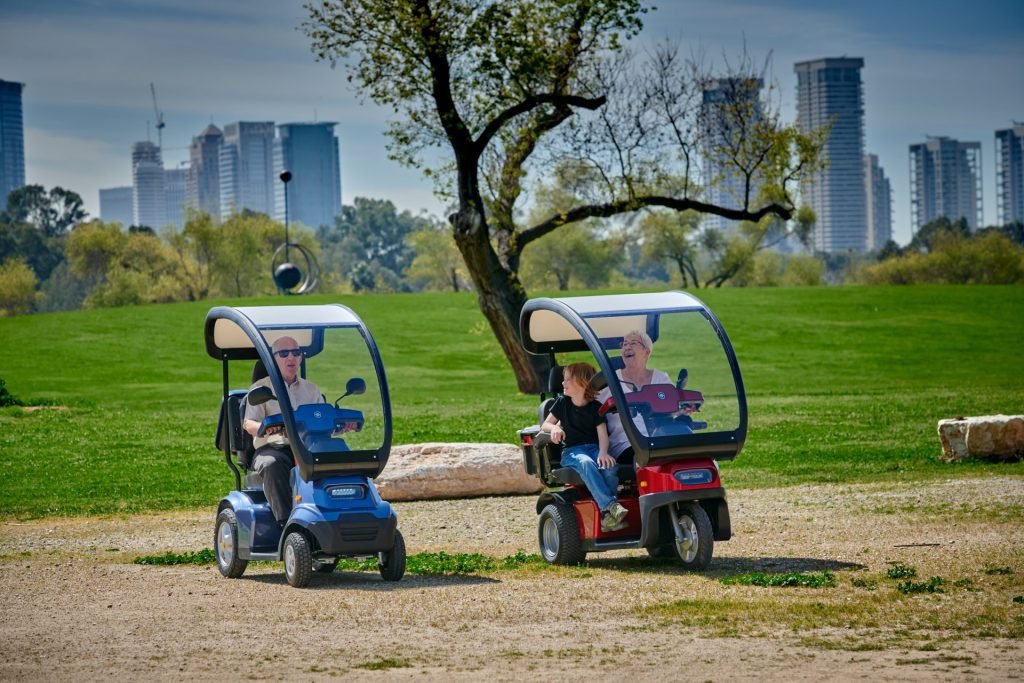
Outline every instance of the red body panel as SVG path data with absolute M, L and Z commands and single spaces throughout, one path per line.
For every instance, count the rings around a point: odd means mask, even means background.
M 713 460 L 709 459 L 690 459 L 683 461 L 652 464 L 637 469 L 637 484 L 640 495 L 670 491 L 694 490 L 721 487 L 718 470 Z M 711 480 L 705 484 L 681 484 L 674 476 L 676 472 L 693 469 L 709 469 L 712 474 Z

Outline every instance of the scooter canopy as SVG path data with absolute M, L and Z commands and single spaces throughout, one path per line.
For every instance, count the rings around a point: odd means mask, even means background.
M 245 388 L 265 373 L 288 441 L 294 453 L 300 476 L 306 481 L 341 474 L 362 474 L 373 477 L 382 471 L 389 457 L 392 429 L 390 401 L 384 369 L 375 341 L 362 320 L 350 309 L 339 304 L 253 307 L 215 307 L 208 312 L 205 324 L 205 342 L 208 355 L 223 362 L 225 400 L 230 392 L 229 367 L 239 367 L 234 361 L 255 361 L 244 365 L 243 375 Z M 288 395 L 285 370 L 315 384 L 321 400 L 303 405 L 292 405 L 289 400 L 276 400 Z M 297 352 L 275 352 L 274 345 L 287 336 L 295 342 L 280 343 L 289 349 L 297 346 Z M 265 394 L 252 403 L 267 403 Z
M 731 344 L 719 320 L 702 301 L 683 291 L 654 293 L 532 299 L 525 304 L 520 320 L 522 344 L 530 353 L 551 355 L 552 364 L 595 360 L 608 385 L 600 400 L 609 397 L 609 430 L 623 429 L 633 447 L 637 464 L 643 466 L 652 460 L 685 456 L 733 459 L 741 450 L 747 430 L 747 408 L 741 372 Z

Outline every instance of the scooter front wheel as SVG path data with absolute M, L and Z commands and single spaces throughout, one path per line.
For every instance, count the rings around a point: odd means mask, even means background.
M 714 539 L 710 519 L 701 505 L 694 501 L 680 505 L 678 509 L 674 506 L 670 507 L 675 535 L 674 545 L 677 556 L 685 569 L 693 571 L 702 571 L 708 568 L 712 559 Z
M 312 556 L 308 539 L 301 532 L 293 531 L 286 538 L 284 546 L 284 560 L 286 581 L 293 587 L 300 588 L 307 586 L 312 576 Z

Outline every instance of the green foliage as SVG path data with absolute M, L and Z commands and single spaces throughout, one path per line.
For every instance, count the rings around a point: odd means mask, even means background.
M 21 258 L 12 258 L 0 263 L 0 317 L 24 314 L 32 312 L 37 304 L 38 298 L 36 291 L 37 279 L 35 274 Z
M 914 577 L 917 573 L 915 568 L 904 564 L 900 562 L 892 562 L 890 567 L 886 571 L 886 575 L 888 578 L 896 580 L 901 579 L 908 579 Z
M 1019 322 L 1024 316 L 1024 287 L 908 287 L 706 289 L 699 295 L 719 316 L 733 343 L 746 385 L 750 422 L 746 445 L 736 460 L 720 463 L 727 488 L 868 481 L 903 482 L 989 474 L 993 466 L 983 463 L 941 464 L 935 420 L 956 415 L 1004 413 L 1018 403 L 1024 356 L 1007 352 L 1019 343 Z M 27 352 L 0 356 L 0 374 L 21 398 L 44 396 L 67 409 L 1 414 L 0 514 L 24 516 L 121 513 L 210 506 L 233 486 L 233 477 L 212 442 L 222 389 L 220 364 L 204 352 L 202 320 L 215 305 L 281 305 L 283 298 L 274 296 L 0 318 L 0 335 L 7 347 Z M 516 431 L 536 421 L 537 395 L 521 395 L 472 293 L 360 295 L 314 295 L 302 297 L 301 304 L 343 303 L 358 312 L 374 335 L 386 367 L 393 408 L 395 444 L 468 441 L 513 443 Z M 231 388 L 246 387 L 252 364 L 231 363 Z M 998 465 L 1000 476 L 1024 475 L 1024 463 Z M 656 344 L 650 364 L 673 375 L 679 368 L 663 367 Z
M 993 567 L 988 567 L 984 570 L 986 575 L 1011 575 L 1014 573 L 1011 567 L 1007 566 L 997 566 Z
M 414 232 L 433 226 L 427 218 L 413 216 L 408 210 L 399 213 L 391 201 L 387 200 L 357 197 L 352 205 L 345 205 L 332 227 L 320 226 L 317 236 L 323 251 L 324 269 L 332 271 L 342 280 L 350 280 L 355 291 L 399 291 L 406 288 L 405 277 L 415 254 L 406 238 Z
M 727 585 L 749 585 L 765 587 L 793 587 L 816 588 L 830 588 L 836 586 L 836 580 L 834 575 L 827 570 L 815 573 L 792 572 L 776 574 L 766 574 L 762 572 L 756 572 L 742 575 L 721 577 L 721 582 Z
M 378 658 L 378 659 L 360 664 L 353 665 L 354 668 L 363 669 L 374 671 L 384 671 L 397 668 L 408 668 L 412 666 L 411 662 L 405 659 L 385 658 Z
M 610 273 L 621 260 L 622 247 L 618 240 L 604 238 L 596 227 L 586 223 L 574 223 L 533 242 L 523 251 L 521 272 L 524 285 L 530 288 L 553 288 L 563 291 L 570 289 L 607 287 Z
M 5 380 L 0 376 L 0 407 L 20 406 L 25 404 L 7 389 Z
M 6 207 L 0 218 L 0 223 L 29 223 L 39 230 L 45 238 L 59 237 L 86 218 L 87 214 L 83 207 L 82 199 L 77 193 L 54 186 L 48 193 L 42 185 L 27 185 L 12 191 L 8 194 Z
M 934 576 L 927 580 L 922 582 L 915 582 L 909 580 L 897 583 L 897 590 L 905 594 L 928 593 L 942 593 L 944 581 L 941 577 Z
M 1016 244 L 1001 231 L 987 231 L 973 236 L 965 235 L 963 230 L 941 230 L 935 229 L 922 238 L 920 234 L 914 238 L 922 244 L 920 251 L 908 247 L 901 256 L 893 256 L 862 269 L 857 279 L 870 284 L 1024 284 L 1024 248 Z
M 161 555 L 147 555 L 134 558 L 133 563 L 141 565 L 159 565 L 163 566 L 178 565 L 206 565 L 217 564 L 216 556 L 213 548 L 205 548 L 199 551 L 194 551 L 181 553 L 167 552 Z
M 439 225 L 418 229 L 407 235 L 405 239 L 414 256 L 407 273 L 412 289 L 419 291 L 462 291 L 470 288 L 469 280 L 464 263 L 449 229 Z

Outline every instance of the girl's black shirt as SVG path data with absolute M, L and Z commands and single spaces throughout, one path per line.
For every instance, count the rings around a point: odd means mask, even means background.
M 551 407 L 550 413 L 558 419 L 561 427 L 565 431 L 564 448 L 584 444 L 598 444 L 597 426 L 606 422 L 605 417 L 598 414 L 601 405 L 598 401 L 594 400 L 582 407 L 576 406 L 568 396 L 559 396 Z

